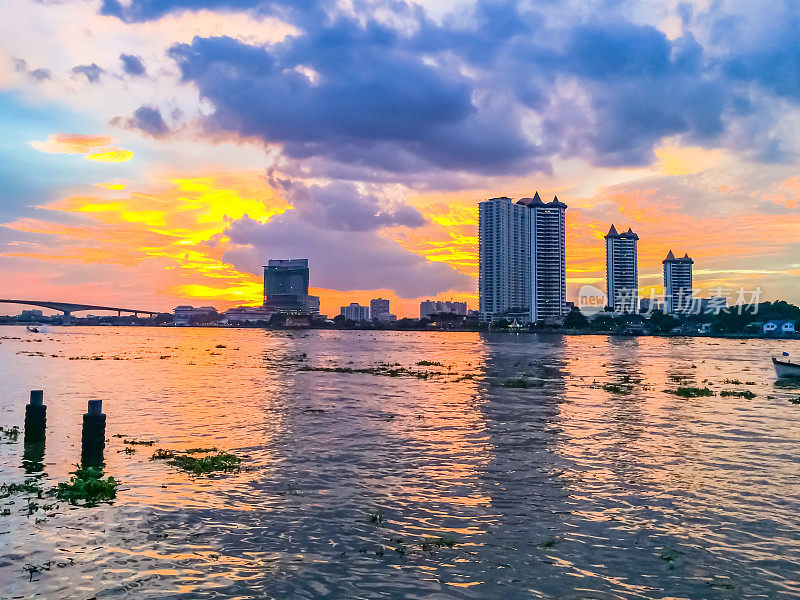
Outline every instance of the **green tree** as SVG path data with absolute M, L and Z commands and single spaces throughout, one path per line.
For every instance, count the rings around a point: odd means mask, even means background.
M 679 321 L 673 317 L 665 314 L 660 310 L 655 310 L 651 315 L 649 323 L 654 332 L 661 333 L 669 332 L 679 324 Z
M 584 329 L 588 328 L 589 324 L 588 318 L 581 312 L 579 308 L 573 306 L 563 322 L 563 327 L 571 329 Z

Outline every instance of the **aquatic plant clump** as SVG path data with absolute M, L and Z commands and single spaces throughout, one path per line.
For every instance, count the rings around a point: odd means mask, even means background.
M 714 396 L 715 394 L 712 390 L 707 387 L 702 388 L 694 387 L 679 387 L 673 390 L 665 390 L 665 392 L 678 396 L 686 398 L 705 397 Z
M 443 537 L 437 538 L 426 538 L 422 540 L 421 547 L 422 549 L 427 551 L 436 548 L 443 548 L 441 547 L 453 548 L 456 544 L 456 540 L 451 538 Z
M 628 386 L 616 384 L 604 384 L 602 387 L 603 390 L 610 393 L 619 394 L 630 394 L 632 391 L 632 387 Z
M 74 504 L 83 499 L 87 505 L 94 505 L 100 502 L 108 502 L 116 497 L 116 490 L 119 484 L 111 475 L 106 479 L 102 479 L 102 471 L 96 467 L 86 467 L 75 470 L 68 483 L 59 483 L 55 491 L 56 497 Z
M 724 390 L 720 392 L 720 397 L 740 397 L 748 399 L 752 399 L 756 397 L 756 394 L 749 390 Z
M 28 480 L 22 483 L 18 483 L 4 484 L 0 485 L 0 498 L 5 498 L 15 493 L 31 494 L 35 494 L 41 499 L 43 491 L 37 482 Z
M 15 443 L 18 439 L 20 431 L 19 426 L 14 426 L 8 428 L 0 426 L 0 438 L 8 440 Z
M 414 377 L 425 380 L 438 376 L 447 374 L 439 371 L 423 371 L 410 369 L 384 364 L 377 365 L 379 366 L 363 368 L 339 367 L 324 367 L 302 366 L 297 369 L 300 371 L 311 371 L 352 374 L 357 373 L 391 377 Z
M 166 460 L 167 464 L 196 475 L 203 475 L 215 472 L 238 472 L 241 467 L 241 459 L 234 454 L 214 449 L 193 448 L 183 452 L 165 449 L 159 449 L 152 455 L 151 460 Z M 193 456 L 196 454 L 205 454 L 205 456 Z

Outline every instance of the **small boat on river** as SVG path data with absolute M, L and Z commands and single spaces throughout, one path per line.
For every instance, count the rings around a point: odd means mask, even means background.
M 783 353 L 783 356 L 779 359 L 773 357 L 772 359 L 776 374 L 779 379 L 788 378 L 800 378 L 800 363 L 792 362 L 789 360 L 788 353 Z
M 31 325 L 27 325 L 29 326 L 26 326 L 27 331 L 34 333 L 39 333 L 39 330 L 37 326 Z

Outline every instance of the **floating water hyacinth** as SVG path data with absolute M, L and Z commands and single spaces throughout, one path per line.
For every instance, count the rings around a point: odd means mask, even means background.
M 102 471 L 96 467 L 77 468 L 73 473 L 73 476 L 68 483 L 59 483 L 55 491 L 56 497 L 74 504 L 81 500 L 85 501 L 87 506 L 95 505 L 99 502 L 108 502 L 116 497 L 116 490 L 119 484 L 111 475 L 106 479 L 102 479 Z
M 238 472 L 241 467 L 241 459 L 234 454 L 218 450 L 214 448 L 205 449 L 201 448 L 193 448 L 183 452 L 167 449 L 159 449 L 151 456 L 151 460 L 166 460 L 167 464 L 196 475 L 202 475 L 214 472 Z M 193 454 L 207 454 L 204 456 L 197 457 Z
M 715 395 L 713 391 L 707 387 L 702 388 L 696 387 L 679 387 L 673 390 L 665 390 L 665 392 L 678 396 L 686 398 L 705 397 L 713 396 Z

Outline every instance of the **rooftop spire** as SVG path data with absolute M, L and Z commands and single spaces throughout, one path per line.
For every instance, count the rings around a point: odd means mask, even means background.
M 606 236 L 605 235 L 606 238 L 617 237 L 619 235 L 614 225 L 615 224 L 612 224 Z

